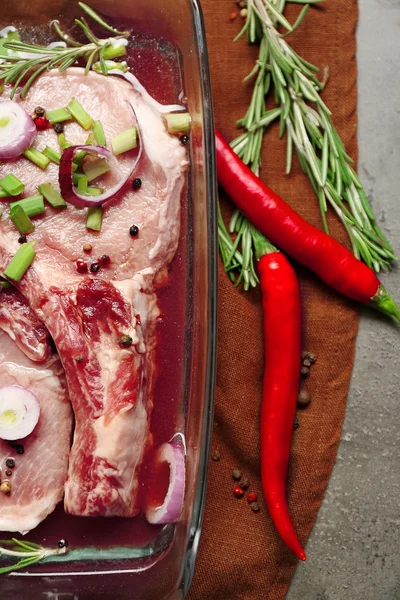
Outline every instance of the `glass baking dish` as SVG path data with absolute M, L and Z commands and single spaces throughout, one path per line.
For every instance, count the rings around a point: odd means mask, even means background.
M 191 583 L 201 528 L 212 422 L 216 342 L 216 187 L 212 104 L 204 26 L 198 0 L 176 0 L 168 3 L 163 0 L 91 0 L 89 4 L 105 16 L 145 36 L 149 33 L 160 41 L 161 52 L 165 41 L 175 46 L 180 65 L 182 86 L 192 118 L 187 203 L 183 212 L 187 221 L 185 251 L 186 290 L 184 355 L 179 410 L 184 426 L 186 445 L 186 492 L 183 512 L 178 524 L 164 526 L 150 543 L 122 544 L 96 548 L 88 538 L 78 549 L 73 548 L 63 557 L 51 558 L 32 568 L 1 576 L 0 583 L 3 598 L 76 600 L 108 598 L 147 600 L 183 599 Z M 67 0 L 2 0 L 0 8 L 0 27 L 18 22 L 28 33 L 31 26 L 45 27 L 51 18 L 65 18 L 80 12 L 76 1 Z M 97 527 L 106 527 L 104 519 L 99 519 Z M 49 540 L 35 538 L 45 545 Z

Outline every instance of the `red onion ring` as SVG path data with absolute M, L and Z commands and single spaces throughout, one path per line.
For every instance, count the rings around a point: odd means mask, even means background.
M 154 467 L 160 466 L 163 463 L 167 463 L 170 469 L 169 484 L 166 496 L 161 506 L 155 506 L 153 503 L 149 502 L 145 509 L 145 513 L 147 521 L 152 524 L 162 524 L 173 523 L 177 521 L 181 514 L 184 500 L 185 488 L 185 459 L 184 448 L 181 443 L 175 441 L 162 444 L 157 450 L 154 459 Z
M 86 196 L 78 193 L 74 187 L 73 180 L 72 163 L 76 152 L 82 150 L 99 156 L 105 158 L 111 162 L 118 163 L 111 151 L 102 146 L 90 145 L 80 145 L 72 146 L 64 150 L 61 158 L 59 170 L 59 183 L 61 194 L 65 201 L 76 207 L 93 207 L 100 206 L 114 197 L 124 186 L 130 178 L 135 170 L 141 158 L 143 150 L 143 146 L 141 134 L 137 119 L 133 107 L 130 105 L 132 109 L 138 134 L 139 146 L 138 154 L 133 162 L 131 170 L 118 183 L 102 194 L 97 196 Z
M 30 116 L 20 105 L 10 100 L 0 101 L 0 119 L 3 124 L 0 127 L 0 159 L 11 159 L 20 156 L 25 150 L 31 146 L 36 134 L 36 127 L 34 121 Z

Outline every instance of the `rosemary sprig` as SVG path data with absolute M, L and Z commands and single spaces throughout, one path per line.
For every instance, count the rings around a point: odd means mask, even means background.
M 83 45 L 64 32 L 59 22 L 54 20 L 51 25 L 63 43 L 59 45 L 48 47 L 25 43 L 11 35 L 1 45 L 3 49 L 1 56 L 3 60 L 0 64 L 0 81 L 14 86 L 10 97 L 13 98 L 20 85 L 25 82 L 20 92 L 20 97 L 25 98 L 33 82 L 42 72 L 56 69 L 63 71 L 70 67 L 80 59 L 85 60 L 87 73 L 97 61 L 101 66 L 101 72 L 106 75 L 108 74 L 107 60 L 116 58 L 125 54 L 125 41 L 118 44 L 118 40 L 124 40 L 128 32 L 119 31 L 109 25 L 92 9 L 81 1 L 79 5 L 85 13 L 106 30 L 113 33 L 114 37 L 100 39 L 94 34 L 84 17 L 75 20 L 89 42 Z
M 253 93 L 249 107 L 244 117 L 237 124 L 245 130 L 232 143 L 232 148 L 258 176 L 261 165 L 261 151 L 263 136 L 267 127 L 274 121 L 279 119 L 281 139 L 286 133 L 287 148 L 286 174 L 291 172 L 294 147 L 302 169 L 309 178 L 319 202 L 324 229 L 329 233 L 326 215 L 329 204 L 341 220 L 349 236 L 354 254 L 377 272 L 382 268 L 388 268 L 396 258 L 388 241 L 379 227 L 362 185 L 354 169 L 341 139 L 333 124 L 330 111 L 321 97 L 326 77 L 320 82 L 317 78 L 318 68 L 305 60 L 294 51 L 286 40 L 286 36 L 293 32 L 302 22 L 310 5 L 321 0 L 290 0 L 304 5 L 295 23 L 291 25 L 283 15 L 287 0 L 248 0 L 248 16 L 245 24 L 237 39 L 246 33 L 249 43 L 259 43 L 259 55 L 254 67 L 245 80 L 255 79 Z M 250 278 L 251 265 L 233 267 L 231 256 L 226 252 L 228 231 L 220 221 L 220 248 L 222 239 L 225 251 L 221 251 L 225 266 L 232 279 L 235 268 L 240 270 L 239 279 L 252 286 L 256 280 Z M 239 247 L 249 240 L 249 223 L 235 211 L 230 226 L 230 232 L 238 231 L 239 240 L 236 244 L 236 263 L 238 263 Z M 266 97 L 273 92 L 277 108 L 266 111 Z M 287 31 L 281 34 L 278 30 L 279 25 Z M 243 255 L 249 256 L 248 247 Z M 235 229 L 240 222 L 240 230 Z
M 4 574 L 27 567 L 39 562 L 48 557 L 65 554 L 69 549 L 65 546 L 54 549 L 45 548 L 35 543 L 14 538 L 10 540 L 0 540 L 0 557 L 20 558 L 17 563 L 0 568 L 0 574 Z

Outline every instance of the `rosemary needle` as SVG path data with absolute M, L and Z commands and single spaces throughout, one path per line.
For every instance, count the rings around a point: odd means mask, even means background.
M 100 61 L 102 72 L 106 75 L 108 71 L 105 61 L 111 57 L 122 56 L 125 52 L 125 45 L 121 42 L 120 52 L 116 53 L 115 42 L 123 39 L 129 32 L 120 32 L 106 23 L 95 11 L 81 1 L 79 5 L 85 13 L 106 30 L 113 33 L 115 37 L 103 39 L 97 38 L 84 18 L 75 20 L 88 40 L 86 44 L 79 43 L 63 31 L 58 21 L 53 21 L 51 26 L 64 43 L 57 46 L 48 47 L 25 43 L 9 36 L 3 44 L 3 48 L 9 51 L 7 56 L 2 56 L 3 62 L 0 63 L 0 81 L 14 86 L 10 97 L 13 98 L 21 83 L 25 83 L 20 92 L 21 99 L 25 98 L 32 84 L 39 75 L 46 70 L 56 69 L 63 71 L 74 64 L 81 58 L 86 62 L 86 73 L 90 70 L 96 61 Z
M 310 6 L 320 0 L 289 0 L 304 5 L 292 26 L 283 15 L 287 0 L 248 0 L 247 7 L 248 13 L 246 22 L 236 40 L 245 34 L 249 43 L 259 43 L 259 53 L 254 67 L 245 80 L 254 80 L 254 87 L 249 107 L 245 115 L 237 124 L 244 130 L 231 144 L 238 156 L 258 175 L 260 170 L 262 139 L 267 127 L 274 121 L 279 119 L 280 126 L 279 137 L 286 136 L 286 174 L 291 172 L 294 149 L 304 172 L 309 178 L 319 203 L 324 230 L 328 233 L 327 214 L 328 206 L 333 209 L 342 222 L 349 236 L 354 254 L 376 271 L 389 267 L 396 258 L 390 244 L 378 226 L 373 212 L 364 189 L 351 165 L 352 161 L 332 121 L 331 112 L 322 99 L 320 94 L 324 88 L 326 75 L 321 82 L 317 77 L 319 69 L 301 57 L 288 43 L 288 36 L 300 26 Z M 221 218 L 219 220 L 220 246 L 225 268 L 232 279 L 237 272 L 239 281 L 245 281 L 245 287 L 257 284 L 257 278 L 249 278 L 251 253 L 249 247 L 250 223 L 235 211 L 231 221 L 231 230 L 238 231 L 236 241 L 232 241 Z M 273 94 L 277 107 L 266 111 L 266 97 Z M 282 28 L 282 32 L 278 31 L 278 25 Z

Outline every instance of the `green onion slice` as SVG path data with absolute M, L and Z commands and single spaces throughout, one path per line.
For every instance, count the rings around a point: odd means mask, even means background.
M 34 229 L 34 225 L 29 217 L 25 212 L 21 205 L 16 205 L 10 209 L 10 216 L 11 220 L 15 226 L 21 234 L 26 234 L 31 233 Z
M 41 214 L 45 212 L 45 207 L 44 202 L 43 195 L 39 194 L 38 195 L 22 199 L 16 202 L 10 203 L 10 211 L 16 206 L 21 206 L 25 212 L 28 217 L 32 217 Z
M 16 282 L 20 282 L 25 273 L 32 263 L 36 255 L 34 247 L 37 242 L 29 242 L 22 244 L 7 266 L 4 272 L 4 276 Z
M 24 185 L 17 177 L 12 174 L 9 174 L 0 180 L 0 185 L 8 196 L 15 196 L 21 194 L 24 190 Z
M 136 127 L 131 127 L 125 131 L 116 135 L 112 139 L 112 148 L 114 155 L 118 155 L 124 153 L 137 147 L 138 140 L 137 139 L 137 131 Z

